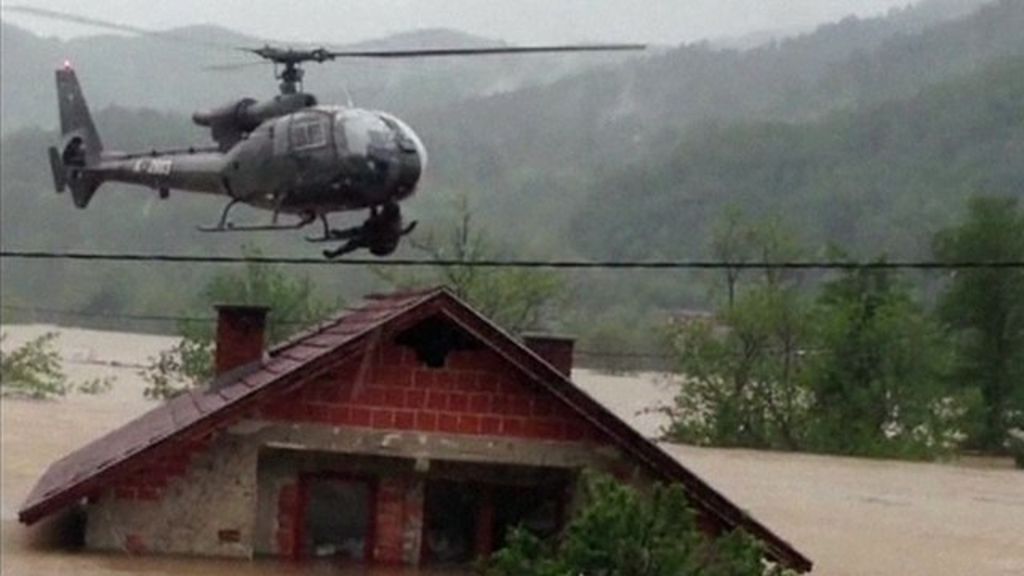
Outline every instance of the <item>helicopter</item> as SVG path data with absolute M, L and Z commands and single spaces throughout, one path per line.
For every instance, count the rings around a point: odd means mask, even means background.
M 70 191 L 75 207 L 86 208 L 101 185 L 109 181 L 152 187 L 163 200 L 174 190 L 226 197 L 226 203 L 215 225 L 198 227 L 200 231 L 212 233 L 302 229 L 319 223 L 321 234 L 305 238 L 311 242 L 340 244 L 322 253 L 329 260 L 364 248 L 378 258 L 392 254 L 417 223 L 404 223 L 400 204 L 415 194 L 429 158 L 423 141 L 409 125 L 391 113 L 345 105 L 322 104 L 303 88 L 304 64 L 350 59 L 431 58 L 518 54 L 644 50 L 644 44 L 601 44 L 393 50 L 331 50 L 325 47 L 297 48 L 268 45 L 237 49 L 274 64 L 279 93 L 266 100 L 244 97 L 192 115 L 193 123 L 209 129 L 213 144 L 172 150 L 136 152 L 105 151 L 74 68 L 68 60 L 56 72 L 61 142 L 47 150 L 56 192 Z M 5 10 L 166 38 L 165 34 L 81 16 L 28 7 L 4 6 Z M 240 203 L 271 212 L 269 224 L 236 224 L 229 219 L 232 209 Z M 331 214 L 366 210 L 369 214 L 361 224 L 345 228 L 332 228 L 329 218 Z

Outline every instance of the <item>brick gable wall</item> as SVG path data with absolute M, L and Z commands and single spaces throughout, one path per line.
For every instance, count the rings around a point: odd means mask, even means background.
M 548 392 L 521 375 L 502 358 L 491 350 L 459 351 L 449 354 L 445 368 L 430 368 L 419 362 L 412 349 L 388 343 L 289 394 L 264 404 L 260 417 L 274 421 L 319 423 L 338 426 L 417 431 L 561 441 L 598 441 L 601 435 L 594 427 Z

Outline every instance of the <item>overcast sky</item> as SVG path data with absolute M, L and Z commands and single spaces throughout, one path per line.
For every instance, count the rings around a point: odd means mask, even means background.
M 551 43 L 595 40 L 670 43 L 741 35 L 756 31 L 801 29 L 848 15 L 873 16 L 891 8 L 911 4 L 911 0 L 289 0 L 2 0 L 5 5 L 24 5 L 74 13 L 148 28 L 161 29 L 191 24 L 214 23 L 261 37 L 339 43 L 362 40 L 419 28 L 447 27 L 518 43 Z M 7 12 L 4 18 L 45 35 L 69 36 L 96 33 L 95 29 L 51 22 Z

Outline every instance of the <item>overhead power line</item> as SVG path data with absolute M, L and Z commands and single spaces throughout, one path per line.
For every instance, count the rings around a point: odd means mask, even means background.
M 0 259 L 39 260 L 96 261 L 135 263 L 186 263 L 212 265 L 255 264 L 269 264 L 295 266 L 346 266 L 508 268 L 608 270 L 700 270 L 733 269 L 762 270 L 770 269 L 795 270 L 850 270 L 863 269 L 886 270 L 923 270 L 1024 269 L 1024 261 L 985 261 L 979 260 L 950 262 L 932 261 L 807 261 L 735 262 L 719 260 L 667 260 L 653 261 L 619 260 L 594 261 L 584 260 L 509 260 L 489 259 L 469 261 L 450 259 L 435 260 L 399 258 L 386 259 L 366 258 L 351 258 L 335 260 L 273 256 L 220 256 L 175 254 L 111 253 L 4 250 L 0 252 Z

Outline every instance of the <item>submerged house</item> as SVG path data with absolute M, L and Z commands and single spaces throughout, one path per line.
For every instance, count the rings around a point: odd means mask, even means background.
M 583 468 L 600 469 L 628 483 L 677 482 L 683 485 L 701 526 L 710 536 L 741 528 L 761 541 L 770 560 L 800 571 L 809 571 L 812 562 L 571 383 L 573 341 L 559 338 L 512 338 L 445 289 L 378 296 L 271 349 L 263 350 L 265 308 L 220 307 L 217 330 L 216 377 L 207 387 L 177 397 L 51 465 L 19 510 L 20 521 L 30 524 L 72 506 L 84 512 L 86 547 L 135 553 L 176 553 L 248 558 L 265 555 L 300 559 L 331 555 L 359 561 L 409 565 L 468 562 L 501 546 L 508 526 L 523 524 L 542 534 L 557 534 L 572 507 L 574 480 Z

